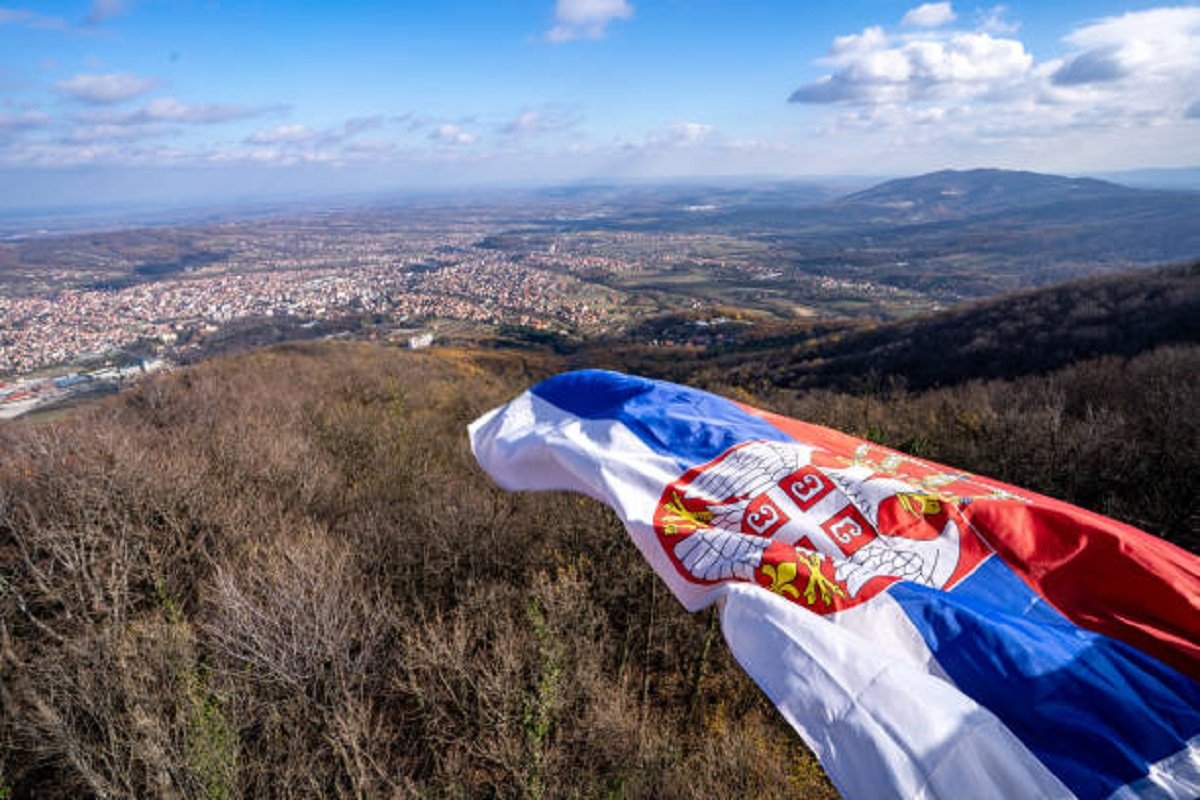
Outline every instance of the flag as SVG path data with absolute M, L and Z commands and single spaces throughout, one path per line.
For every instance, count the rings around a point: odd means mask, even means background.
M 683 605 L 692 612 L 715 603 L 725 638 L 734 655 L 817 756 L 845 798 L 1200 797 L 1200 559 L 1139 530 L 1053 499 L 683 386 L 605 371 L 590 370 L 555 375 L 470 425 L 472 450 L 482 467 L 506 490 L 576 490 L 607 504 L 620 516 L 637 547 Z

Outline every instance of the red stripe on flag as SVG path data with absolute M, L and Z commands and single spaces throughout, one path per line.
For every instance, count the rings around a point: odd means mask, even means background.
M 1008 492 L 1026 500 L 976 499 L 962 509 L 974 529 L 1019 576 L 1035 591 L 1075 624 L 1126 642 L 1176 668 L 1193 679 L 1200 680 L 1200 559 L 1172 544 L 1133 527 L 1071 505 L 997 481 L 972 475 L 968 482 Z M 819 447 L 837 456 L 848 456 L 868 444 L 871 454 L 894 454 L 932 472 L 956 473 L 952 468 L 920 460 L 846 434 L 742 405 L 745 409 L 801 443 Z
M 1132 527 L 1050 498 L 1034 495 L 1033 506 L 982 500 L 970 509 L 968 516 L 1005 562 L 1037 592 L 1077 625 L 1119 639 L 1148 653 L 1195 679 L 1200 680 L 1200 560 L 1175 545 Z

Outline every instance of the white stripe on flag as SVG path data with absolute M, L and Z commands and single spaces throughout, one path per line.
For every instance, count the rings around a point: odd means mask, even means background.
M 654 513 L 664 488 L 681 475 L 677 462 L 654 451 L 623 424 L 612 420 L 588 420 L 569 413 L 527 391 L 506 405 L 476 420 L 468 427 L 474 453 L 481 466 L 506 490 L 574 490 L 611 506 L 624 522 L 635 545 L 684 606 L 694 612 L 712 604 L 720 588 L 689 582 L 678 573 L 657 541 L 653 526 Z
M 757 682 L 813 750 L 840 792 L 847 798 L 905 797 L 910 798 L 1070 798 L 1072 793 L 992 714 L 944 681 L 897 658 L 884 644 L 860 637 L 831 620 L 805 610 L 755 585 L 729 585 L 720 603 L 722 631 L 737 660 Z
M 1157 800 L 1192 800 L 1200 796 L 1200 735 L 1191 739 L 1182 750 L 1150 766 L 1145 777 L 1118 790 L 1111 795 L 1111 800 L 1139 800 L 1150 798 Z
M 620 421 L 581 419 L 528 392 L 470 426 L 472 445 L 480 464 L 505 488 L 515 490 L 574 489 L 614 507 L 637 546 L 686 607 L 694 611 L 716 601 L 721 607 L 722 630 L 735 656 L 817 754 L 841 792 L 848 798 L 894 795 L 933 798 L 986 797 L 1071 797 L 1069 790 L 993 715 L 957 690 L 944 674 L 906 614 L 886 593 L 861 606 L 823 618 L 751 584 L 699 585 L 682 578 L 662 549 L 653 530 L 653 513 L 666 486 L 680 476 L 679 464 L 652 450 Z
M 945 681 L 951 682 L 930 648 L 901 606 L 885 591 L 868 602 L 830 614 L 828 618 L 842 628 L 852 633 L 862 640 L 870 642 L 872 647 L 888 654 L 889 658 L 905 662 L 911 667 Z

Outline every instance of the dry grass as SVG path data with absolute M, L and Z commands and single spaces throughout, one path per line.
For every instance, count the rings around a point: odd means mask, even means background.
M 710 632 L 708 617 L 690 617 L 661 591 L 611 513 L 592 502 L 563 494 L 516 496 L 496 490 L 473 463 L 464 434 L 465 423 L 547 372 L 545 362 L 501 355 L 413 354 L 368 345 L 287 346 L 200 365 L 47 424 L 5 426 L 0 432 L 0 786 L 15 797 L 672 797 L 834 795 L 815 763 L 718 645 L 698 661 Z
M 514 495 L 497 490 L 473 463 L 463 430 L 470 420 L 558 366 L 537 356 L 454 352 L 412 354 L 376 346 L 343 344 L 281 347 L 199 365 L 49 423 L 0 427 L 0 797 L 82 797 L 834 797 L 817 764 L 725 652 L 710 615 L 688 615 L 661 589 L 609 511 L 588 500 L 562 494 Z M 914 393 L 896 390 L 855 395 L 713 386 L 759 404 L 1088 505 L 1196 547 L 1197 399 L 1200 347 L 1184 347 L 1076 365 L 1048 376 Z

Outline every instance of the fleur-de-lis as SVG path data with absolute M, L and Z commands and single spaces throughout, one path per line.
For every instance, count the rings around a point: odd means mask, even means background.
M 798 572 L 797 562 L 783 562 L 777 565 L 768 564 L 761 567 L 761 572 L 772 580 L 769 590 L 778 594 L 789 596 L 793 599 L 799 599 L 800 592 L 793 584 Z
M 831 605 L 836 597 L 845 598 L 845 592 L 839 584 L 825 576 L 821 569 L 822 557 L 819 553 L 797 553 L 797 560 L 764 565 L 760 568 L 762 574 L 771 580 L 768 590 L 798 601 L 802 597 L 807 605 L 815 605 L 818 595 L 824 604 Z M 808 581 L 802 593 L 795 584 L 801 563 L 808 568 Z

